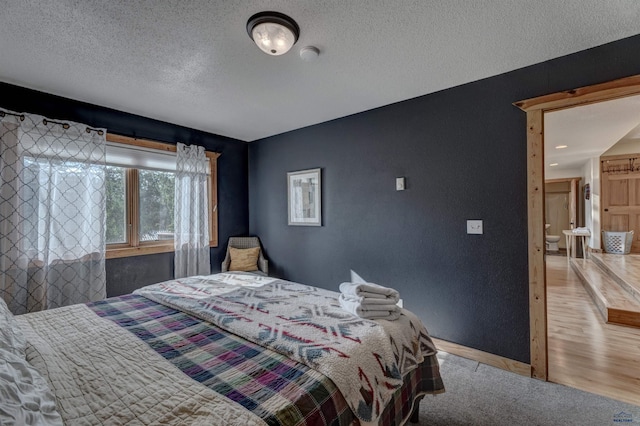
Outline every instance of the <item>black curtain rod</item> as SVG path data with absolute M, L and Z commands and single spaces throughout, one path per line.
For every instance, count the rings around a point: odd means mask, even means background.
M 24 114 L 17 114 L 9 112 L 4 111 L 0 111 L 0 116 L 4 117 L 7 115 L 11 115 L 19 118 L 21 120 L 19 121 L 24 121 L 25 117 Z
M 55 121 L 51 120 L 43 119 L 43 124 L 46 125 L 49 123 L 52 123 L 61 125 L 65 130 L 70 128 L 70 125 L 67 123 Z M 91 133 L 92 131 L 97 132 L 101 137 L 104 133 L 104 131 L 102 130 L 86 127 L 86 131 L 87 133 Z
M 25 114 L 19 114 L 13 113 L 6 111 L 0 111 L 0 117 L 4 117 L 7 115 L 18 117 L 21 121 L 25 121 Z M 70 125 L 67 123 L 50 120 L 44 119 L 42 121 L 45 126 L 50 123 L 57 124 L 61 125 L 65 130 L 70 128 Z M 97 132 L 101 137 L 104 133 L 103 130 L 86 127 L 86 133 Z

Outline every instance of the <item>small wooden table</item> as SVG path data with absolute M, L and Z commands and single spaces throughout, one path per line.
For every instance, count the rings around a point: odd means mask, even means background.
M 567 250 L 567 256 L 577 257 L 576 248 L 576 244 L 575 237 L 581 237 L 582 241 L 582 246 L 583 258 L 586 259 L 587 257 L 587 252 L 586 247 L 588 246 L 589 240 L 591 235 L 590 232 L 574 232 L 571 230 L 562 230 L 563 234 L 565 235 Z

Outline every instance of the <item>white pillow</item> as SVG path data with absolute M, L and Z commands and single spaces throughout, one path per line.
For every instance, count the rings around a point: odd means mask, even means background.
M 45 379 L 40 375 L 38 371 L 23 358 L 11 352 L 0 349 L 0 398 L 2 402 L 0 406 L 0 425 L 63 425 L 63 421 L 56 409 L 55 397 L 49 388 Z
M 0 297 L 0 350 L 4 350 L 12 353 L 23 359 L 26 359 L 26 340 L 23 333 L 2 297 Z

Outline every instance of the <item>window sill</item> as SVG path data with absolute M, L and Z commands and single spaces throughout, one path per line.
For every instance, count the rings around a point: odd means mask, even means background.
M 174 246 L 172 241 L 171 244 L 147 244 L 137 247 L 129 247 L 107 248 L 106 251 L 105 258 L 109 259 L 138 256 L 163 253 L 174 252 Z M 212 240 L 209 247 L 213 248 L 217 247 L 217 241 Z
M 165 244 L 153 244 L 145 245 L 137 247 L 131 247 L 113 248 L 111 249 L 107 248 L 105 256 L 106 259 L 120 258 L 162 253 L 173 252 L 174 248 L 173 243 L 169 245 Z

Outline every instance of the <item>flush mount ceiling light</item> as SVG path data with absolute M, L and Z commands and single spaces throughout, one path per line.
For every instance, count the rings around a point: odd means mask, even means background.
M 567 145 L 559 145 L 554 148 L 556 149 L 564 149 L 568 147 Z
M 298 26 L 294 20 L 283 14 L 276 12 L 261 12 L 254 15 L 248 20 L 246 28 L 249 35 L 259 48 L 264 52 L 270 55 L 277 56 L 288 52 L 298 39 L 300 31 Z

